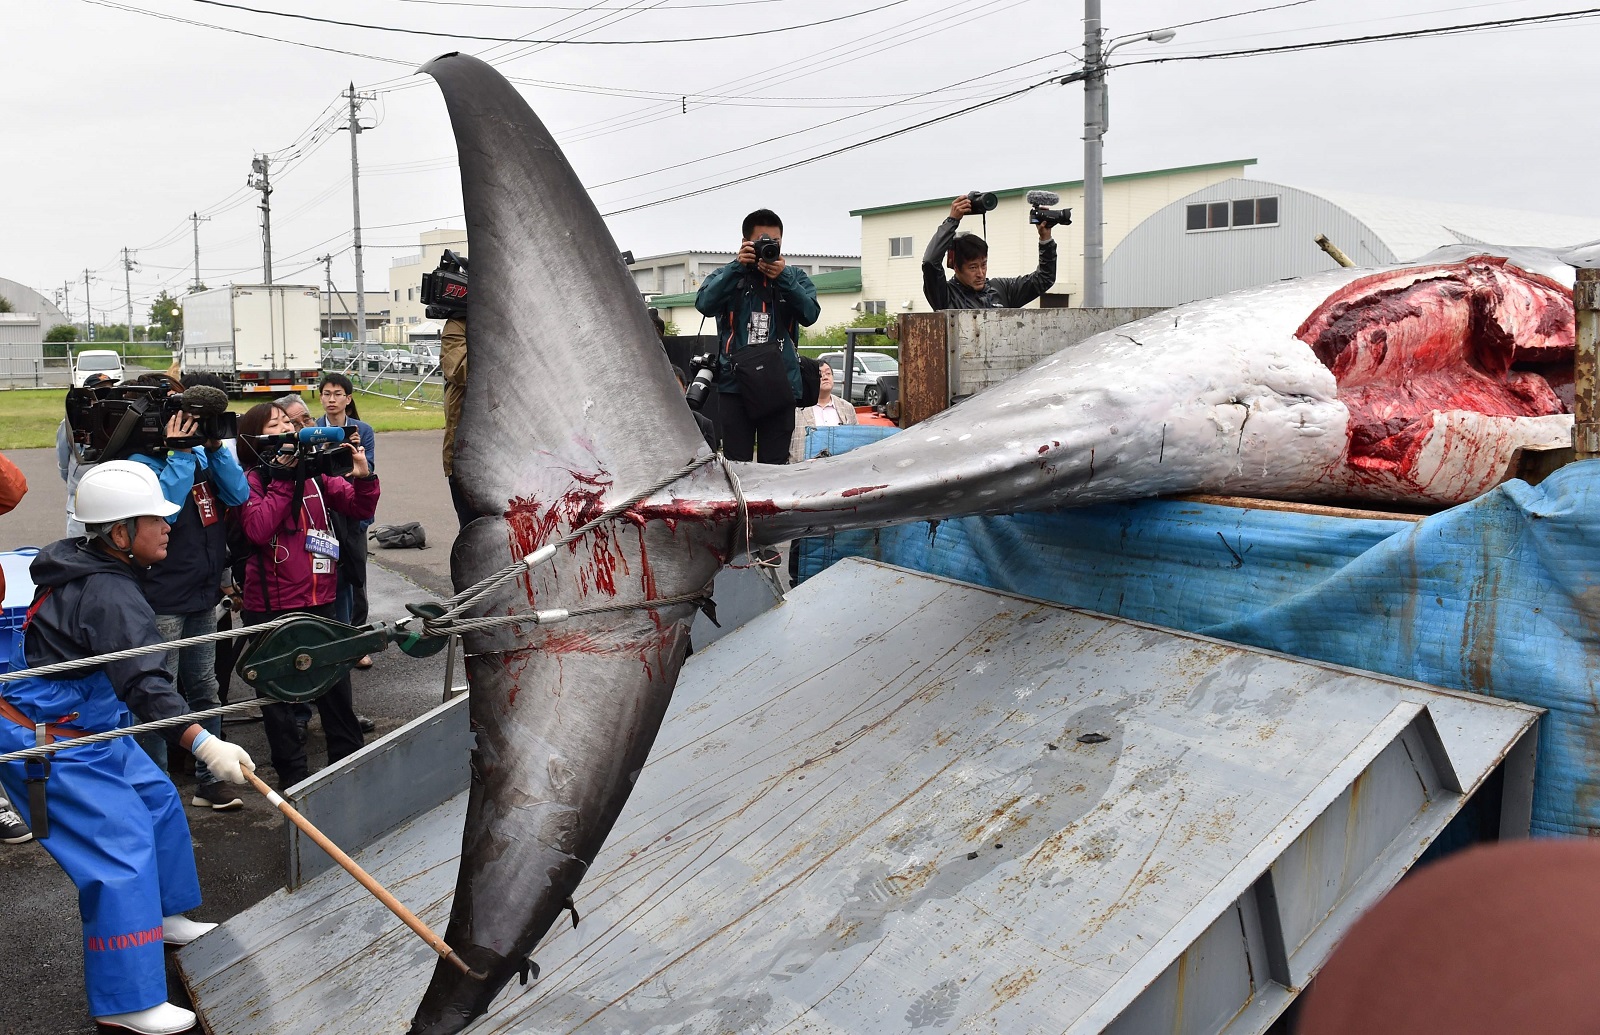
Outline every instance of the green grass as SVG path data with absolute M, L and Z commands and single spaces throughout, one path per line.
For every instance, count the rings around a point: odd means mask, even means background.
M 65 390 L 0 390 L 0 450 L 54 447 L 56 429 L 64 415 Z M 436 403 L 422 402 L 402 403 L 397 399 L 361 392 L 357 395 L 357 403 L 362 419 L 372 425 L 375 431 L 427 430 L 442 429 L 444 425 L 443 408 Z M 250 399 L 232 402 L 231 409 L 242 413 L 261 400 Z M 321 415 L 320 405 L 314 397 L 308 397 L 308 405 L 314 415 Z
M 19 390 L 0 391 L 0 450 L 53 447 L 57 428 L 64 415 L 65 390 Z

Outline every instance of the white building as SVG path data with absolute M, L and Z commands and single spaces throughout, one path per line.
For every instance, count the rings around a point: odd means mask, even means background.
M 1385 197 L 1338 190 L 1303 189 L 1265 181 L 1235 177 L 1203 187 L 1149 215 L 1110 251 L 1105 266 L 1107 306 L 1175 305 L 1281 279 L 1299 277 L 1336 268 L 1336 263 L 1315 242 L 1323 234 L 1358 266 L 1376 266 L 1411 261 L 1442 245 L 1485 245 L 1563 247 L 1600 238 L 1600 219 L 1467 205 L 1434 200 Z
M 820 310 L 819 319 L 805 332 L 814 333 L 851 323 L 861 310 L 861 270 L 856 267 L 817 274 L 811 277 L 816 290 Z M 695 308 L 696 291 L 657 296 L 649 301 L 663 320 L 673 325 L 679 335 L 695 335 L 702 332 L 708 334 L 715 334 L 715 320 L 709 317 L 704 318 Z
M 733 251 L 682 251 L 635 259 L 629 270 L 641 294 L 648 299 L 658 295 L 672 295 L 696 292 L 706 276 L 735 259 Z M 786 263 L 802 270 L 814 278 L 824 274 L 860 268 L 860 257 L 851 255 L 814 255 L 785 253 Z
M 425 314 L 426 307 L 420 300 L 421 275 L 437 268 L 443 252 L 446 248 L 467 258 L 467 235 L 465 229 L 444 229 L 436 228 L 419 234 L 419 252 L 393 259 L 389 273 L 388 328 L 383 340 L 393 344 L 404 344 L 407 339 L 405 328 L 423 323 L 427 318 Z
M 930 236 L 947 215 L 953 196 L 852 210 L 851 214 L 861 217 L 863 309 L 894 313 L 930 310 L 922 291 L 921 256 Z M 1041 302 L 1047 306 L 1066 306 L 1080 300 L 1083 263 L 1082 215 L 1083 183 L 1079 181 L 1018 187 L 997 191 L 999 206 L 984 220 L 975 214 L 962 220 L 962 231 L 981 233 L 990 246 L 989 270 L 992 277 L 1012 277 L 1032 272 L 1038 264 L 1038 230 L 1028 222 L 1027 192 L 1038 189 L 1058 192 L 1062 205 L 1073 209 L 1075 224 L 1054 229 L 1058 266 L 1056 285 Z M 1104 235 L 1107 252 L 1154 212 L 1210 184 L 1240 176 L 1255 159 L 1240 160 L 1108 176 L 1104 177 Z

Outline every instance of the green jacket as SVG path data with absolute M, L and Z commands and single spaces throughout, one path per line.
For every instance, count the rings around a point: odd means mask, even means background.
M 715 318 L 719 344 L 719 357 L 716 386 L 719 392 L 738 393 L 729 356 L 746 347 L 751 313 L 767 312 L 772 314 L 773 337 L 780 339 L 788 377 L 796 399 L 802 396 L 802 388 L 796 348 L 799 326 L 813 326 L 820 313 L 814 285 L 805 272 L 788 265 L 775 280 L 769 280 L 755 269 L 734 261 L 715 271 L 702 282 L 696 297 L 696 308 L 702 315 Z

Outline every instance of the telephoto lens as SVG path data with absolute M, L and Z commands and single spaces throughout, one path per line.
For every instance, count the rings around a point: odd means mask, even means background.
M 998 205 L 998 197 L 994 192 L 970 191 L 967 196 L 973 213 L 985 213 L 994 210 Z

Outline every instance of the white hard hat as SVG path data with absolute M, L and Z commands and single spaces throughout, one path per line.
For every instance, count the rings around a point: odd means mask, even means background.
M 85 472 L 79 482 L 70 516 L 87 527 L 144 516 L 170 517 L 182 509 L 164 497 L 156 474 L 152 469 L 135 461 L 119 460 L 97 464 Z

